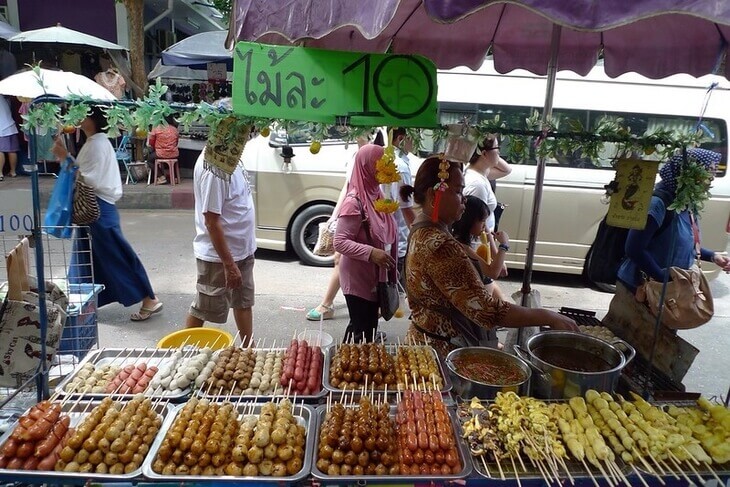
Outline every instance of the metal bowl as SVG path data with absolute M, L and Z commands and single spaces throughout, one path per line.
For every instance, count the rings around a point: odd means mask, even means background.
M 445 360 L 453 386 L 454 392 L 463 399 L 470 399 L 474 397 L 481 399 L 493 399 L 499 391 L 506 392 L 511 391 L 519 394 L 527 392 L 527 388 L 531 375 L 531 369 L 524 361 L 519 358 L 496 349 L 485 347 L 465 347 L 450 351 Z M 524 379 L 518 382 L 510 384 L 490 384 L 467 378 L 458 368 L 456 361 L 461 358 L 466 358 L 486 364 L 498 361 L 504 364 L 508 364 L 520 370 L 524 374 Z

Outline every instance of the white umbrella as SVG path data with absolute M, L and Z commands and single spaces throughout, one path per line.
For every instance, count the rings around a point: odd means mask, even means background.
M 127 50 L 125 47 L 87 34 L 57 25 L 57 26 L 21 32 L 9 38 L 9 42 L 15 42 L 19 43 L 62 44 L 80 45 L 107 50 Z
M 0 94 L 33 99 L 43 95 L 54 95 L 64 98 L 72 95 L 88 97 L 100 101 L 115 101 L 116 97 L 108 90 L 87 77 L 68 72 L 43 69 L 33 69 L 14 74 L 0 81 Z

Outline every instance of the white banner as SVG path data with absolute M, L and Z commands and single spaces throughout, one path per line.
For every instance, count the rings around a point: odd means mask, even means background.
M 32 194 L 30 189 L 4 189 L 0 191 L 0 235 L 27 235 L 32 233 L 33 229 L 33 213 Z

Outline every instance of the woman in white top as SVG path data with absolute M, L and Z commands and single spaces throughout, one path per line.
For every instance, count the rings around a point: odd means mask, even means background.
M 122 234 L 116 202 L 122 195 L 121 177 L 114 149 L 103 129 L 107 124 L 103 111 L 98 107 L 92 107 L 91 112 L 81 123 L 81 129 L 87 138 L 75 161 L 86 183 L 94 188 L 100 209 L 100 218 L 86 229 L 79 227 L 69 270 L 69 279 L 73 282 L 92 282 L 104 285 L 104 289 L 99 296 L 98 305 L 102 306 L 117 301 L 126 307 L 142 301 L 141 308 L 130 316 L 133 321 L 143 321 L 162 310 L 162 304 L 156 297 L 144 268 L 135 251 Z M 71 157 L 59 137 L 53 148 L 53 153 L 60 161 Z M 89 263 L 89 235 L 93 241 L 93 256 Z
M 498 179 L 510 174 L 512 169 L 506 161 L 499 156 L 499 142 L 495 136 L 490 135 L 480 142 L 475 153 L 472 157 L 464 175 L 465 186 L 464 191 L 464 196 L 475 196 L 484 202 L 490 210 L 486 222 L 487 233 L 494 233 L 496 224 L 495 211 L 497 204 L 497 200 L 490 181 Z M 502 292 L 491 278 L 485 277 L 484 282 L 489 292 L 499 299 L 504 299 Z
M 17 153 L 19 151 L 18 130 L 14 120 L 7 100 L 2 96 L 0 96 L 0 181 L 4 180 L 3 171 L 6 157 L 6 153 L 8 159 L 10 168 L 9 177 L 16 177 Z

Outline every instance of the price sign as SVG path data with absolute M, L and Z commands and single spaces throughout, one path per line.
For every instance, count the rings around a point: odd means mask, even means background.
M 208 80 L 213 81 L 225 81 L 227 78 L 227 68 L 225 63 L 207 63 L 207 76 Z
M 423 56 L 358 53 L 298 47 L 288 47 L 246 42 L 238 42 L 234 52 L 233 95 L 234 112 L 243 115 L 328 123 L 344 123 L 355 126 L 375 126 L 432 127 L 437 125 L 437 90 L 435 65 Z
M 27 189 L 3 189 L 0 193 L 0 235 L 27 235 L 33 232 L 33 208 L 31 191 Z

